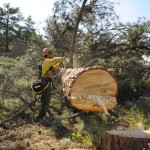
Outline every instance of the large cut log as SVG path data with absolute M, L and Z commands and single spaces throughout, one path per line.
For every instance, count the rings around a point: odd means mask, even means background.
M 117 104 L 116 98 L 118 90 L 118 83 L 117 81 L 110 71 L 102 67 L 91 67 L 89 68 L 80 68 L 68 69 L 63 72 L 62 77 L 62 87 L 64 94 L 66 97 L 70 102 L 72 106 L 80 110 L 87 111 L 85 112 L 92 111 L 103 111 L 107 112 L 107 110 L 115 108 Z
M 115 131 L 109 131 L 105 132 L 102 138 L 102 150 L 150 150 L 150 130 L 136 131 L 119 131 L 113 130 Z

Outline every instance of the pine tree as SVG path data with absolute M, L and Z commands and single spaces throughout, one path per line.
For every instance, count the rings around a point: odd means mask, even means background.
M 9 52 L 10 50 L 10 45 L 13 41 L 13 40 L 17 35 L 17 33 L 19 29 L 20 24 L 18 23 L 23 19 L 22 16 L 22 15 L 18 7 L 10 7 L 10 3 L 4 3 L 3 5 L 3 9 L 1 6 L 0 11 L 0 34 L 3 35 L 3 41 L 2 43 L 4 47 L 6 52 Z

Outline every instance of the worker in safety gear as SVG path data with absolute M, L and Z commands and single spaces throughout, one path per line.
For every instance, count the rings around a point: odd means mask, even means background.
M 59 66 L 62 62 L 64 58 L 65 57 L 53 57 L 52 52 L 49 48 L 44 48 L 42 52 L 45 59 L 41 65 L 42 66 L 38 66 L 39 70 L 38 77 L 44 79 L 49 82 L 49 84 L 47 88 L 42 92 L 41 99 L 41 106 L 38 116 L 36 117 L 37 121 L 39 119 L 43 119 L 46 115 L 46 114 L 48 111 L 49 104 L 51 99 L 51 91 L 52 85 L 51 87 L 52 83 L 51 85 L 52 81 L 51 79 L 53 72 L 53 70 L 57 70 Z

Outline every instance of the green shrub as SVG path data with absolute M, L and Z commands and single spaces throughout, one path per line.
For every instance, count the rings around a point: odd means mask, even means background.
M 144 127 L 145 129 L 147 126 L 146 119 L 144 114 L 140 109 L 136 108 L 131 108 L 131 110 L 129 116 L 129 120 L 130 118 L 129 123 L 129 128 L 132 130 L 136 129 L 138 124 L 142 124 Z
M 72 133 L 72 140 L 73 140 L 79 143 L 82 143 L 88 147 L 92 147 L 93 146 L 92 139 L 93 141 L 93 137 L 90 133 L 86 133 L 86 134 L 84 137 L 82 134 L 78 133 Z

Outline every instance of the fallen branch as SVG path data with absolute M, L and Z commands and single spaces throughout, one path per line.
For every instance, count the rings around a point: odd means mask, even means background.
M 62 112 L 56 108 L 52 106 L 48 106 L 55 111 L 60 115 L 62 114 Z
M 79 116 L 83 113 L 86 113 L 83 111 L 69 116 L 61 117 L 54 117 L 52 116 L 50 117 L 51 121 L 55 119 L 61 119 L 59 120 L 64 119 L 68 119 L 66 118 L 70 119 L 75 118 Z M 36 123 L 40 124 L 41 122 L 41 124 L 50 125 L 51 125 L 51 122 L 47 120 L 42 120 Z M 49 113 L 51 112 L 47 112 Z M 48 114 L 50 115 L 52 114 Z M 35 123 L 35 122 L 34 121 L 34 123 Z
M 15 93 L 10 91 L 4 90 L 0 90 L 0 92 L 5 93 L 9 93 L 7 94 L 13 95 L 11 97 L 19 98 L 23 103 L 27 105 L 27 104 L 31 104 L 29 102 L 22 97 L 21 97 L 19 93 Z M 34 111 L 34 107 L 33 109 L 32 105 L 28 106 L 30 107 L 31 111 Z
M 29 107 L 32 105 L 34 105 L 32 104 L 36 101 L 35 100 L 25 105 L 19 110 L 18 110 L 16 114 L 15 114 L 9 118 L 1 122 L 0 125 L 1 126 L 6 123 L 17 117 Z
M 65 119 L 69 118 L 69 119 L 78 117 L 79 116 L 84 113 L 86 112 L 82 111 L 78 113 L 76 113 L 74 114 L 69 116 L 63 117 L 61 117 L 61 119 Z

